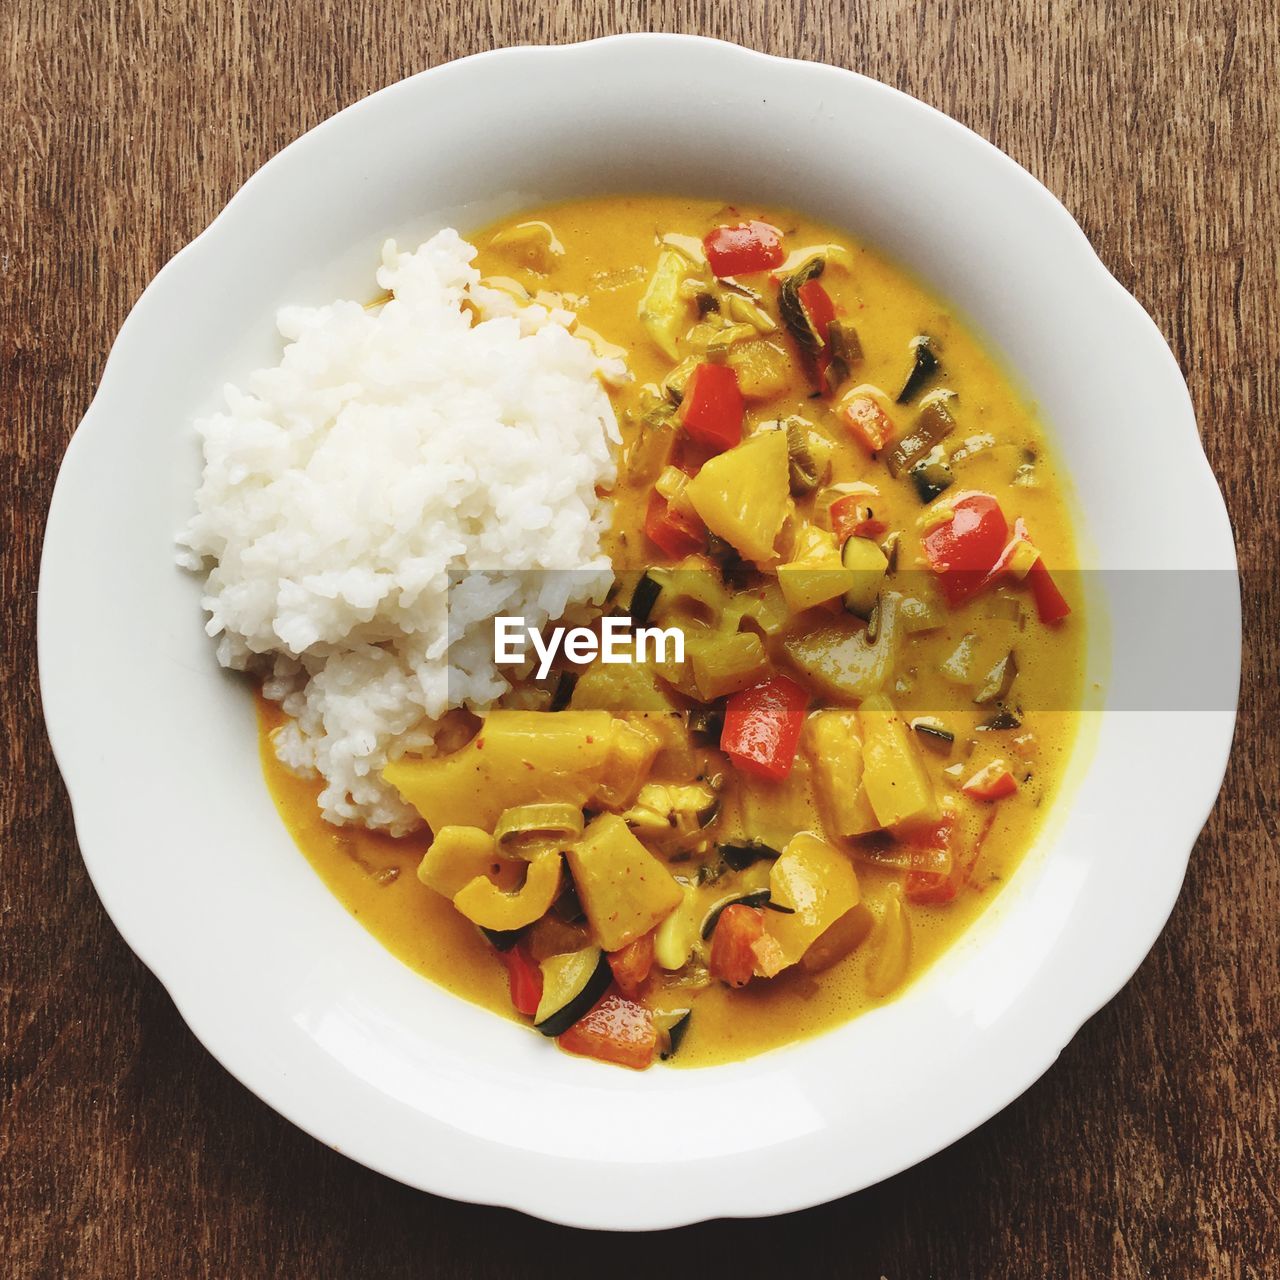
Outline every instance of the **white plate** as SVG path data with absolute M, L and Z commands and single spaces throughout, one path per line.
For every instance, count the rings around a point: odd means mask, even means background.
M 39 654 L 46 717 L 91 877 L 122 934 L 167 987 L 189 1025 L 229 1070 L 283 1115 L 351 1157 L 418 1188 L 584 1226 L 653 1229 L 720 1215 L 765 1215 L 809 1205 L 873 1184 L 951 1143 L 1023 1092 L 1140 963 L 1164 923 L 1223 775 L 1234 722 L 1241 628 L 1232 535 L 1177 366 L 1152 322 L 1107 273 L 1066 211 L 1027 173 L 975 135 L 915 100 L 857 75 L 692 38 L 636 35 L 569 47 L 502 50 L 433 69 L 366 99 L 295 142 L 255 175 L 210 228 L 157 275 L 123 326 L 96 397 L 66 455 L 50 511 L 41 576 Z M 366 295 L 382 238 L 412 241 L 447 223 L 465 230 L 546 199 L 618 189 L 662 189 L 788 204 L 866 236 L 960 305 L 1041 406 L 1074 479 L 1083 528 L 1099 567 L 1215 571 L 1228 585 L 1213 623 L 1196 629 L 1195 658 L 1222 674 L 1224 693 L 1206 710 L 1107 711 L 1072 764 L 1079 781 L 1025 866 L 968 938 L 898 1002 L 817 1039 L 728 1067 L 635 1074 L 561 1054 L 525 1031 L 444 993 L 396 962 L 331 897 L 284 832 L 260 777 L 249 691 L 217 668 L 202 626 L 197 583 L 174 567 L 172 537 L 190 509 L 200 463 L 190 420 L 215 405 L 223 382 L 275 357 L 272 315 L 278 303 Z M 1183 637 L 1101 587 L 1092 652 L 1124 660 L 1178 647 Z

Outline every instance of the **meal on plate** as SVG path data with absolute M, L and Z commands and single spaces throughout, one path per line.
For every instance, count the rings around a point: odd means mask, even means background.
M 951 308 L 859 241 L 791 212 L 665 196 L 583 199 L 527 213 L 472 236 L 444 229 L 411 253 L 388 244 L 368 299 L 281 310 L 282 359 L 226 393 L 226 408 L 200 422 L 205 464 L 194 517 L 182 535 L 184 563 L 206 574 L 203 603 L 221 663 L 258 681 L 262 762 L 280 813 L 304 853 L 347 908 L 398 957 L 450 990 L 525 1022 L 572 1053 L 640 1069 L 662 1058 L 691 1066 L 740 1058 L 832 1026 L 895 995 L 968 928 L 1028 849 L 1061 781 L 1076 725 L 1084 646 L 1065 484 L 1034 415 Z M 630 624 L 655 641 L 644 654 L 570 643 Z M 502 654 L 498 635 L 514 619 L 535 647 Z

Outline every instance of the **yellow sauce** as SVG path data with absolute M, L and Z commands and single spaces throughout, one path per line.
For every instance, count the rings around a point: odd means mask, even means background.
M 995 495 L 1008 516 L 1023 515 L 1047 564 L 1066 569 L 1077 563 L 1064 486 L 1035 415 L 952 310 L 899 268 L 843 233 L 789 212 L 666 197 L 621 196 L 572 202 L 522 215 L 503 226 L 534 217 L 549 222 L 565 252 L 544 276 L 527 269 L 508 251 L 488 246 L 496 227 L 475 235 L 482 274 L 516 279 L 527 288 L 571 295 L 582 324 L 625 350 L 634 381 L 615 394 L 615 406 L 629 441 L 628 411 L 638 408 L 644 384 L 661 382 L 672 366 L 643 331 L 636 310 L 658 254 L 657 233 L 676 231 L 699 238 L 716 225 L 758 217 L 782 229 L 788 249 L 831 242 L 849 247 L 854 269 L 829 268 L 821 280 L 838 308 L 857 328 L 865 359 L 854 378 L 896 392 L 906 371 L 907 341 L 925 331 L 938 339 L 945 364 L 945 385 L 957 394 L 958 430 L 952 443 L 989 432 L 999 443 L 955 464 L 955 492 L 977 488 Z M 260 699 L 261 749 L 265 775 L 286 826 L 330 889 L 390 951 L 419 973 L 462 997 L 512 1017 L 504 969 L 475 928 L 413 875 L 429 840 L 425 833 L 398 840 L 355 828 L 332 828 L 315 805 L 319 784 L 295 778 L 276 761 L 269 735 L 284 719 L 277 707 Z M 1019 703 L 1027 709 L 1018 737 L 1031 774 L 1015 794 L 991 807 L 962 802 L 961 826 L 971 840 L 989 817 L 992 821 L 967 886 L 950 905 L 910 905 L 912 956 L 907 982 L 933 963 L 981 912 L 1033 842 L 1048 802 L 1057 794 L 1077 726 L 1086 632 L 1078 598 L 1060 573 L 1059 582 L 1076 612 L 1058 627 L 1040 626 L 1027 597 L 1028 622 L 1017 638 Z M 695 1015 L 675 1063 L 694 1067 L 739 1058 L 830 1028 L 876 1003 L 867 994 L 866 972 L 872 948 L 864 943 L 846 959 L 819 975 L 795 969 L 737 991 L 715 984 L 695 996 Z M 959 743 L 990 713 L 935 670 L 982 614 L 979 602 L 949 615 L 944 628 L 913 639 L 913 686 L 893 694 L 903 716 L 944 711 Z M 920 546 L 914 523 L 922 505 L 907 482 L 889 482 L 883 461 L 848 439 L 836 442 L 832 481 L 871 480 L 883 489 L 875 513 L 904 534 L 901 552 L 914 569 Z M 641 532 L 650 483 L 630 485 L 624 472 L 618 485 L 610 550 L 617 568 L 641 568 L 661 560 Z M 808 412 L 810 387 L 799 372 L 786 391 L 766 404 L 748 406 L 748 423 Z M 877 909 L 895 875 L 890 869 L 857 862 L 862 899 Z M 1035 455 L 1035 487 L 1012 484 L 1014 454 Z M 939 794 L 955 792 L 940 770 L 960 757 L 923 754 Z M 981 745 L 968 760 L 975 766 L 1005 750 Z M 767 795 L 768 785 L 739 781 L 736 785 Z

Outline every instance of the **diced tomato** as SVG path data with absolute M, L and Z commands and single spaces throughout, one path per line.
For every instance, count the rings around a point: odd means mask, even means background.
M 657 1050 L 657 1031 L 650 1010 L 611 988 L 591 1010 L 559 1037 L 558 1044 L 569 1052 L 641 1070 L 651 1065 Z
M 745 404 L 738 383 L 736 371 L 729 365 L 703 363 L 696 367 L 687 384 L 680 411 L 681 423 L 694 440 L 720 453 L 741 442 Z
M 650 496 L 644 526 L 645 535 L 669 556 L 682 557 L 703 548 L 706 542 L 705 530 L 695 517 L 672 507 L 663 496 L 655 491 Z
M 1035 601 L 1039 620 L 1047 624 L 1055 623 L 1070 614 L 1071 609 L 1053 579 L 1051 574 L 1041 558 L 1035 561 L 1027 575 L 1027 579 Z
M 785 777 L 793 766 L 808 704 L 808 694 L 802 687 L 786 676 L 778 675 L 760 684 L 734 694 L 727 700 L 720 746 L 737 767 L 749 773 L 776 780 Z
M 713 229 L 704 239 L 704 246 L 711 269 L 717 277 L 733 276 L 771 269 L 781 264 L 784 258 L 780 231 L 770 225 L 756 220 L 735 226 L 724 226 Z
M 650 932 L 637 939 L 617 952 L 609 953 L 608 959 L 617 986 L 626 997 L 634 997 L 639 994 L 649 976 L 654 961 L 655 947 L 654 934 Z
M 848 538 L 853 536 L 876 538 L 888 531 L 887 523 L 871 516 L 869 508 L 862 504 L 856 495 L 848 495 L 833 502 L 829 508 L 832 526 L 838 542 L 842 544 Z
M 946 504 L 954 513 L 951 519 L 930 529 L 922 539 L 923 548 L 931 566 L 938 575 L 943 594 L 953 608 L 975 597 L 990 582 L 990 575 L 1003 556 L 1008 536 L 1008 524 L 996 498 L 986 493 L 968 491 Z
M 991 802 L 1014 794 L 1018 788 L 1017 780 L 1002 759 L 992 761 L 980 769 L 963 784 L 961 790 L 972 798 L 986 802 Z
M 872 396 L 864 394 L 851 394 L 844 397 L 838 405 L 839 416 L 850 433 L 871 453 L 877 453 L 883 449 L 895 433 L 894 424 L 887 414 Z
M 520 942 L 501 954 L 507 970 L 510 994 L 513 1005 L 517 1012 L 526 1016 L 532 1016 L 536 1011 L 542 995 L 543 979 L 540 967 L 532 958 L 524 943 Z
M 734 987 L 745 986 L 755 974 L 757 960 L 755 946 L 765 932 L 763 910 L 734 903 L 723 910 L 715 926 L 708 965 L 711 975 Z

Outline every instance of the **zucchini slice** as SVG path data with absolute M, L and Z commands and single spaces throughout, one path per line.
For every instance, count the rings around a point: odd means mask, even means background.
M 544 1036 L 553 1037 L 560 1035 L 586 1014 L 603 995 L 612 981 L 612 970 L 604 952 L 593 946 L 578 951 L 549 957 L 542 962 L 543 990 L 534 1018 L 534 1025 Z

